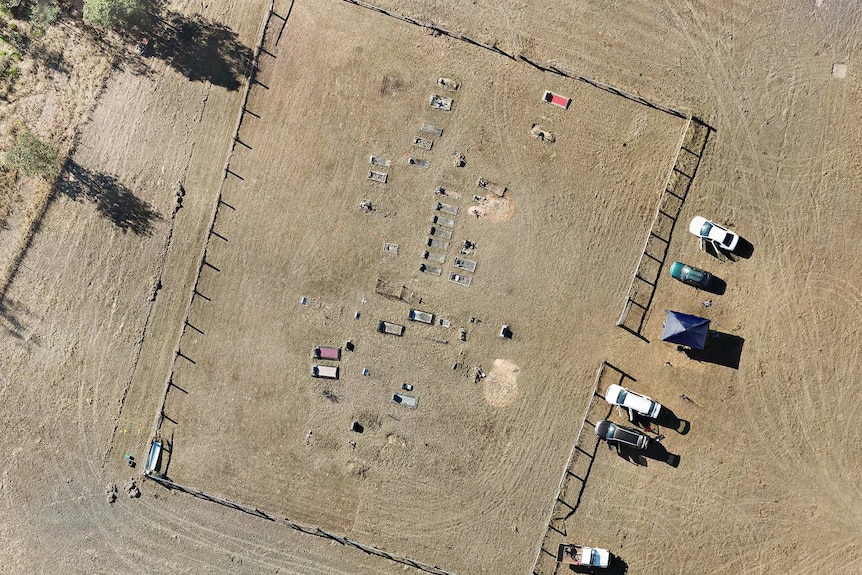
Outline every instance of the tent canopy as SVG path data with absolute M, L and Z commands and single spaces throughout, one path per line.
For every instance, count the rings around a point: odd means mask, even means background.
M 701 350 L 705 349 L 709 328 L 710 320 L 696 316 L 674 311 L 666 311 L 666 317 L 662 336 L 661 340 Z

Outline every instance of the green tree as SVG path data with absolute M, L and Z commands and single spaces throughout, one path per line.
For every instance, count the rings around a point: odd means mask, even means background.
M 58 173 L 58 152 L 50 145 L 43 142 L 34 134 L 26 128 L 18 134 L 13 145 L 4 158 L 5 164 L 26 176 L 39 175 L 49 179 Z
M 46 26 L 54 23 L 59 15 L 60 9 L 58 0 L 36 0 L 32 5 L 30 9 L 29 19 L 34 25 L 41 26 Z
M 132 18 L 136 16 L 139 10 L 139 2 L 135 0 L 84 0 L 84 6 L 83 15 L 84 21 L 90 24 L 107 28 L 110 28 L 127 24 Z

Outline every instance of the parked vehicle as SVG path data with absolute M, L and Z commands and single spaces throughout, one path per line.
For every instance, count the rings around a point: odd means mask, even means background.
M 704 240 L 711 242 L 716 246 L 731 252 L 736 248 L 739 241 L 739 236 L 733 232 L 700 216 L 696 216 L 690 221 L 689 231 L 694 235 Z
M 577 545 L 569 544 L 560 544 L 558 548 L 557 561 L 562 564 L 591 567 L 604 568 L 608 568 L 612 556 L 608 550 Z
M 599 438 L 611 443 L 628 445 L 637 449 L 643 449 L 647 447 L 650 438 L 638 430 L 622 426 L 604 419 L 598 422 L 595 427 L 595 433 Z
M 605 394 L 606 401 L 612 405 L 619 406 L 651 419 L 656 419 L 662 407 L 659 403 L 648 397 L 634 392 L 616 384 L 612 384 L 608 388 Z M 630 421 L 634 418 L 630 416 Z
M 673 262 L 670 268 L 670 274 L 672 278 L 692 286 L 699 288 L 709 288 L 714 277 L 708 272 L 680 262 Z

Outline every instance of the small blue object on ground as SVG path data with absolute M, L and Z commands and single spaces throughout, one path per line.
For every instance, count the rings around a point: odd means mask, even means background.
M 305 305 L 307 302 L 307 297 L 303 296 L 301 299 L 301 305 Z
M 368 376 L 369 374 L 369 369 L 367 368 L 363 368 L 362 373 L 363 376 Z

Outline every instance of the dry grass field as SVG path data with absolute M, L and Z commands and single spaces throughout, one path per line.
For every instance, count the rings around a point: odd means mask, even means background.
M 181 350 L 166 406 L 162 436 L 173 443 L 166 474 L 177 481 L 459 572 L 528 571 L 547 520 L 547 510 L 589 390 L 583 385 L 608 347 L 625 290 L 685 124 L 683 120 L 574 81 L 562 80 L 461 41 L 429 35 L 417 27 L 343 2 L 296 3 L 278 45 L 268 45 L 250 99 L 231 166 L 206 258 Z M 441 201 L 458 207 L 448 242 L 441 277 L 419 272 L 433 218 Z M 310 377 L 313 345 L 355 343 L 355 352 L 345 351 L 337 383 Z M 492 205 L 474 202 L 479 177 L 507 185 L 508 218 L 498 222 Z M 460 80 L 452 111 L 432 110 L 427 103 L 440 75 Z M 447 280 L 465 239 L 477 245 L 466 257 L 479 264 L 468 288 Z M 422 304 L 388 300 L 374 292 L 378 277 L 416 293 Z M 392 159 L 385 186 L 367 179 L 370 154 Z M 423 121 L 444 129 L 429 151 L 412 146 Z M 451 321 L 449 328 L 406 321 L 411 306 Z M 415 411 L 390 401 L 403 383 L 412 384 L 420 403 Z M 569 111 L 540 102 L 545 87 L 573 98 Z M 376 333 L 379 320 L 409 323 L 402 338 Z M 556 134 L 552 145 L 529 135 L 535 123 Z M 503 323 L 516 332 L 511 342 L 498 337 Z M 428 169 L 408 165 L 408 156 L 429 160 Z M 361 436 L 347 430 L 354 419 L 367 428 Z M 383 242 L 398 244 L 398 254 L 382 254 Z M 466 166 L 453 166 L 454 151 L 465 154 Z M 358 209 L 363 197 L 373 202 L 370 214 Z M 471 206 L 490 211 L 478 217 L 467 212 Z M 489 376 L 476 384 L 479 367 Z
M 605 546 L 621 558 L 616 573 L 856 573 L 860 572 L 860 428 L 852 385 L 859 370 L 859 266 L 851 235 L 862 217 L 856 186 L 860 174 L 858 42 L 862 12 L 855 2 L 469 2 L 380 0 L 380 5 L 464 33 L 691 112 L 714 127 L 666 256 L 707 269 L 728 283 L 724 295 L 701 293 L 661 275 L 641 340 L 614 326 L 685 122 L 645 106 L 337 0 L 276 2 L 276 14 L 291 14 L 276 46 L 281 21 L 274 17 L 229 167 L 233 173 L 222 184 L 222 169 L 242 100 L 242 90 L 189 78 L 154 58 L 147 74 L 116 71 L 80 135 L 75 174 L 140 200 L 147 224 L 122 228 L 92 204 L 61 195 L 52 204 L 3 302 L 0 338 L 0 420 L 11 433 L 0 467 L 2 561 L 9 573 L 401 573 L 402 565 L 144 481 L 124 464 L 124 452 L 143 460 L 168 377 L 173 373 L 161 434 L 173 448 L 163 470 L 176 481 L 460 573 L 527 573 L 539 552 L 539 573 L 563 572 L 546 556 L 558 540 Z M 618 372 L 610 371 L 590 398 L 596 369 L 605 359 L 626 374 L 625 384 L 662 402 L 691 427 L 684 435 L 663 427 L 662 448 L 679 459 L 671 466 L 656 452 L 625 460 L 595 441 L 590 423 L 603 416 L 623 421 L 600 397 Z M 737 368 L 691 359 L 659 341 L 665 308 L 709 317 L 715 329 L 744 339 Z M 174 2 L 172 9 L 221 23 L 253 48 L 264 2 Z M 686 225 L 698 213 L 729 225 L 754 245 L 752 257 L 724 263 L 699 250 Z M 418 271 L 437 201 L 459 206 L 441 278 Z M 507 219 L 469 215 L 479 176 L 508 187 Z M 338 382 L 310 378 L 311 347 L 349 341 Z M 445 280 L 464 239 L 475 241 L 476 270 L 469 288 Z M 433 111 L 426 104 L 441 74 L 461 81 L 452 112 Z M 584 489 L 570 477 L 556 505 L 557 484 L 588 404 L 590 408 L 575 465 Z M 378 277 L 406 287 L 423 300 L 416 306 L 374 294 Z M 392 159 L 385 187 L 366 180 L 371 154 Z M 411 146 L 423 121 L 445 129 L 428 152 Z M 450 320 L 449 329 L 407 321 L 412 306 Z M 568 111 L 539 102 L 545 88 L 574 98 Z M 415 411 L 389 401 L 408 382 L 419 400 Z M 407 325 L 402 339 L 375 332 L 380 319 Z M 207 253 L 185 327 L 183 323 L 203 246 Z M 529 136 L 534 123 L 556 135 L 553 145 Z M 143 494 L 128 498 L 122 487 L 134 473 Z M 177 182 L 186 190 L 183 208 L 172 217 Z M 407 156 L 430 160 L 427 170 L 406 165 Z M 116 503 L 105 502 L 105 487 L 120 487 Z M 503 323 L 512 325 L 513 340 L 497 337 Z M 835 63 L 848 65 L 845 79 L 832 76 Z M 450 163 L 455 150 L 465 153 L 465 167 Z M 362 435 L 347 431 L 353 419 L 366 426 Z M 212 234 L 208 226 L 220 192 L 222 196 Z M 382 253 L 383 243 L 399 244 L 397 255 Z

